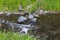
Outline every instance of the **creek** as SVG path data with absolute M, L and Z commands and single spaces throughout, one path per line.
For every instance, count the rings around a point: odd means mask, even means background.
M 46 38 L 47 36 L 46 40 L 50 40 L 48 39 L 53 40 L 60 40 L 59 37 L 60 39 L 60 14 L 52 14 L 54 13 L 50 14 L 41 15 L 37 18 L 38 20 L 36 25 L 38 25 L 36 27 L 37 29 L 30 30 L 29 33 L 39 38 L 39 39 L 44 40 L 45 36 Z M 17 23 L 17 20 L 20 15 L 16 14 L 12 14 L 8 16 L 5 15 L 7 14 L 1 14 L 0 17 L 1 18 L 9 21 L 15 23 Z M 1 27 L 3 27 L 3 28 L 8 26 L 9 25 L 5 25 L 3 23 Z M 5 28 L 9 31 L 12 29 L 9 28 Z M 16 31 L 18 31 L 17 28 Z M 47 37 L 48 35 L 50 37 Z M 42 39 L 42 38 L 43 38 L 44 39 Z M 1 29 L 1 28 L 0 28 L 0 29 Z

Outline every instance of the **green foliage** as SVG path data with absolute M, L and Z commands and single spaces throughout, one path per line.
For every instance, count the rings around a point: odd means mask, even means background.
M 17 0 L 13 1 L 15 0 L 0 0 L 0 10 L 2 10 L 7 11 L 5 10 L 12 11 L 13 10 L 14 12 L 17 8 L 18 10 L 19 2 L 21 1 Z M 2 8 L 1 9 L 1 7 L 2 7 Z
M 31 4 L 32 3 L 36 1 L 34 0 L 32 1 L 28 0 L 24 1 L 26 0 L 0 0 L 0 12 L 1 10 L 6 11 L 18 11 L 19 4 L 20 5 L 24 6 L 23 7 L 23 9 L 25 9 L 27 5 Z
M 28 10 L 28 12 L 32 12 L 37 10 L 41 8 L 41 9 L 53 11 L 60 11 L 60 0 L 25 0 L 27 1 L 23 0 L 0 0 L 0 12 L 2 10 L 7 11 L 5 10 L 10 11 L 18 11 L 19 4 L 20 5 L 22 5 L 24 10 Z M 29 5 L 32 5 L 30 8 L 26 9 Z
M 7 32 L 9 33 L 2 32 L 4 33 L 0 32 L 0 40 L 36 40 L 36 38 L 32 38 L 31 36 L 27 35 L 22 35 L 17 33 Z
M 43 2 L 41 4 L 41 8 L 45 10 L 56 11 L 60 11 L 60 0 L 43 0 Z

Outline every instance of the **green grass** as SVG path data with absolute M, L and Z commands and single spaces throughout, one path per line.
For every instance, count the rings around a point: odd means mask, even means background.
M 60 0 L 44 0 L 41 4 L 41 8 L 45 10 L 56 11 L 60 11 Z
M 27 35 L 22 35 L 17 33 L 7 32 L 9 33 L 4 33 L 0 32 L 0 40 L 36 40 L 36 38 L 32 38 L 31 36 Z
M 19 4 L 20 6 L 22 4 L 24 10 L 29 4 L 32 4 L 36 1 L 34 0 L 33 1 L 25 0 L 27 1 L 23 0 L 0 0 L 0 12 L 1 10 L 6 11 L 18 11 Z
M 25 0 L 27 1 L 23 0 L 0 0 L 0 12 L 1 10 L 6 11 L 18 11 L 19 4 L 20 6 L 22 4 L 24 10 L 28 10 L 26 11 L 31 12 L 38 10 L 39 8 L 45 10 L 56 11 L 60 11 L 60 0 L 37 0 L 39 1 L 35 0 Z M 29 6 L 31 7 L 28 7 Z

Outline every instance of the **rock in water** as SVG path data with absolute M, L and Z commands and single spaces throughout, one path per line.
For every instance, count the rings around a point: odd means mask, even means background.
M 30 22 L 29 24 L 31 25 L 35 25 L 35 24 L 37 20 L 37 18 L 33 18 Z
M 33 18 L 32 21 L 35 22 L 37 21 L 37 18 Z
M 29 14 L 28 18 L 30 19 L 34 18 L 34 16 L 30 14 Z
M 22 16 L 18 18 L 18 22 L 23 22 L 27 20 L 27 18 L 23 16 Z

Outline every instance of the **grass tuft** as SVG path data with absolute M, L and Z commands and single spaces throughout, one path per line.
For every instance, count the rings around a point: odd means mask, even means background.
M 32 38 L 31 36 L 27 35 L 23 35 L 16 33 L 9 32 L 7 33 L 2 32 L 4 33 L 0 32 L 0 40 L 36 40 L 36 38 Z

